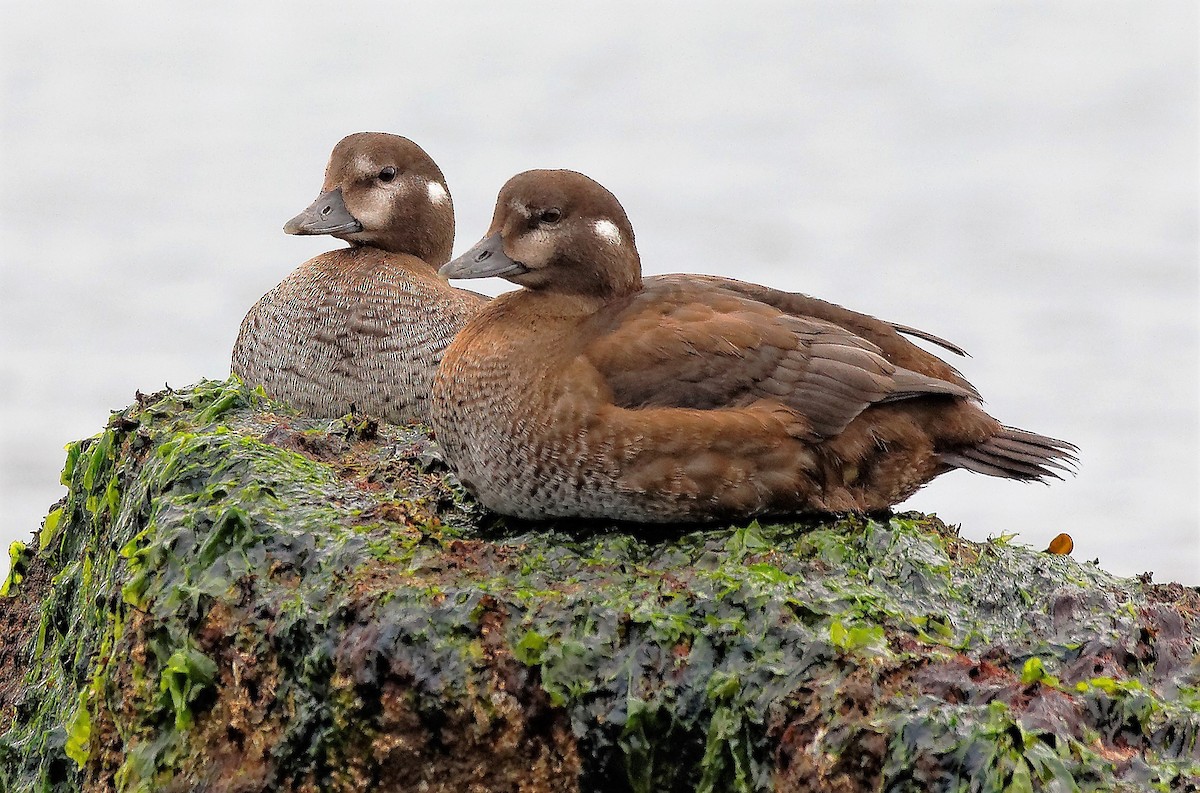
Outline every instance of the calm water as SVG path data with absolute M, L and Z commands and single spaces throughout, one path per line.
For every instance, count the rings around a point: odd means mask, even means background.
M 567 166 L 596 177 L 621 198 L 635 226 L 646 270 L 722 273 L 814 295 L 951 338 L 975 356 L 957 363 L 1004 422 L 1074 441 L 1083 449 L 1080 476 L 1051 486 L 1023 485 L 957 472 L 941 478 L 908 503 L 958 524 L 974 540 L 1008 531 L 1041 548 L 1060 530 L 1074 535 L 1077 555 L 1112 570 L 1200 584 L 1198 508 L 1197 26 L 1195 4 L 927 4 L 901 9 L 881 4 L 583 4 L 557 15 L 544 4 L 475 5 L 468 13 L 430 4 L 279 5 L 95 6 L 47 2 L 0 10 L 3 93 L 0 435 L 0 541 L 24 538 L 63 490 L 57 483 L 65 442 L 95 433 L 134 393 L 228 374 L 228 354 L 244 311 L 287 272 L 330 242 L 284 237 L 279 226 L 316 196 L 328 150 L 344 134 L 367 129 L 399 132 L 420 142 L 443 166 L 456 201 L 461 252 L 483 234 L 498 187 L 517 170 Z

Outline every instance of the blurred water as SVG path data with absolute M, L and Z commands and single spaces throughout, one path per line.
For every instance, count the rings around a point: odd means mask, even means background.
M 634 222 L 646 270 L 720 273 L 812 294 L 951 338 L 975 355 L 958 364 L 1004 422 L 1071 440 L 1083 448 L 1079 478 L 1042 488 L 953 472 L 908 502 L 958 524 L 975 540 L 1011 530 L 1038 547 L 1062 530 L 1074 535 L 1078 555 L 1125 575 L 1143 572 L 1200 585 L 1197 274 L 1197 11 L 1194 3 L 919 4 L 815 3 L 573 4 L 561 13 L 544 4 L 197 4 L 75 4 L 53 1 L 0 9 L 4 81 L 0 197 L 2 371 L 0 375 L 0 542 L 28 536 L 57 496 L 63 443 L 95 433 L 135 392 L 227 375 L 229 352 L 242 314 L 263 292 L 329 241 L 284 237 L 279 226 L 316 196 L 328 151 L 343 134 L 363 130 L 397 131 L 421 143 L 446 171 L 458 210 L 460 252 L 486 229 L 496 191 L 511 174 L 532 167 L 570 167 L 592 175 L 618 194 Z

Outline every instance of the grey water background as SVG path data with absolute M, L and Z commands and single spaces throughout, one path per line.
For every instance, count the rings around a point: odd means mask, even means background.
M 27 538 L 56 498 L 65 442 L 95 434 L 135 393 L 225 376 L 240 318 L 261 294 L 332 240 L 285 237 L 280 225 L 316 197 L 329 150 L 345 133 L 390 130 L 414 138 L 442 165 L 455 198 L 459 253 L 483 234 L 501 183 L 524 168 L 567 167 L 590 174 L 616 193 L 632 218 L 646 272 L 712 272 L 808 293 L 950 338 L 975 356 L 955 361 L 1004 422 L 1076 442 L 1082 450 L 1079 477 L 1047 486 L 1025 485 L 957 472 L 941 477 L 903 506 L 936 513 L 974 540 L 1017 531 L 1017 541 L 1041 547 L 1062 530 L 1075 537 L 1075 555 L 1113 571 L 1200 584 L 1197 226 L 1197 7 L 1195 3 L 673 3 L 335 4 L 76 4 L 54 1 L 0 7 L 3 77 L 0 203 L 2 370 L 0 381 L 0 542 Z

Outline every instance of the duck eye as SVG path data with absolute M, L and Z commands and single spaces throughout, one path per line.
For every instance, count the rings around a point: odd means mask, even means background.
M 551 208 L 542 211 L 539 215 L 539 221 L 548 224 L 553 224 L 558 222 L 561 218 L 562 214 L 560 210 L 555 208 Z
M 396 175 L 396 168 L 389 166 L 381 170 L 378 175 L 378 179 L 382 182 L 387 183 L 393 181 Z

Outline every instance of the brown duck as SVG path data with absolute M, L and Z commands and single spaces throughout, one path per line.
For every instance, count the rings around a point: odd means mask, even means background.
M 530 171 L 514 177 L 502 188 L 487 237 L 440 271 L 450 278 L 501 276 L 525 288 L 495 299 L 471 320 L 447 350 L 433 386 L 431 417 L 439 441 L 464 484 L 494 511 L 526 518 L 574 516 L 653 522 L 684 522 L 801 511 L 871 511 L 897 504 L 940 473 L 959 468 L 1006 478 L 1040 481 L 1075 463 L 1072 444 L 1004 426 L 980 409 L 977 391 L 951 366 L 903 338 L 909 333 L 958 349 L 920 331 L 883 322 L 813 298 L 721 278 L 675 275 L 642 280 L 632 227 L 617 199 L 597 182 L 571 171 Z
M 444 349 L 470 316 L 488 301 L 483 296 L 450 287 L 435 271 L 450 258 L 454 232 L 453 204 L 441 170 L 418 145 L 403 137 L 381 133 L 358 133 L 342 139 L 332 151 L 321 194 L 311 206 L 283 227 L 289 234 L 328 234 L 350 242 L 350 247 L 324 253 L 304 263 L 254 305 L 244 319 L 231 357 L 234 374 L 309 415 L 324 417 L 342 416 L 354 408 L 390 421 L 428 420 L 427 404 L 433 376 Z

